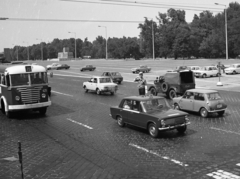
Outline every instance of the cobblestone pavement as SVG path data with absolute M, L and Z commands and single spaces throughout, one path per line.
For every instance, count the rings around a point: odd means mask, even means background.
M 50 81 L 53 91 L 51 99 L 53 103 L 49 108 L 45 117 L 42 117 L 35 112 L 17 112 L 11 120 L 0 113 L 0 179 L 21 178 L 20 165 L 16 159 L 18 150 L 17 142 L 21 141 L 22 145 L 24 177 L 30 179 L 58 179 L 62 178 L 67 179 L 103 179 L 107 178 L 112 179 L 139 179 L 180 178 L 184 179 L 207 178 L 240 178 L 240 142 L 239 138 L 240 134 L 240 111 L 239 107 L 240 97 L 239 92 L 227 91 L 219 91 L 221 95 L 229 106 L 223 118 L 213 114 L 207 118 L 201 118 L 197 113 L 190 113 L 190 117 L 191 122 L 185 135 L 180 135 L 175 131 L 162 132 L 159 138 L 155 139 L 151 138 L 146 131 L 132 126 L 128 126 L 124 128 L 119 128 L 115 121 L 109 117 L 109 107 L 113 105 L 118 105 L 121 99 L 126 96 L 133 95 L 137 95 L 136 84 L 127 82 L 126 81 L 119 85 L 119 90 L 116 95 L 112 96 L 107 94 L 97 95 L 93 92 L 85 93 L 82 87 L 82 82 L 87 80 L 83 77 L 72 77 L 73 73 L 79 73 L 73 69 L 72 73 L 70 71 L 56 72 L 54 76 Z M 67 73 L 71 74 L 71 76 L 62 75 Z M 59 72 L 62 76 L 57 75 Z

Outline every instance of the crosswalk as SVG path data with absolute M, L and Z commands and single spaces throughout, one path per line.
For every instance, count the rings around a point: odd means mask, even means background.
M 219 179 L 240 179 L 240 176 L 223 170 L 217 170 L 217 171 L 210 173 L 209 173 L 206 175 L 212 178 Z M 237 163 L 239 164 L 235 164 L 238 166 L 240 166 L 240 163 Z

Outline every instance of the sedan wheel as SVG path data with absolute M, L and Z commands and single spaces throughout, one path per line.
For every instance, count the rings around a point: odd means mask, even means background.
M 200 113 L 201 116 L 205 118 L 206 117 L 208 116 L 208 112 L 205 108 L 201 108 Z
M 101 93 L 102 92 L 98 89 L 97 88 L 96 92 L 99 96 Z
M 84 86 L 84 89 L 87 94 L 88 90 L 86 87 L 86 86 Z
M 121 116 L 118 116 L 117 118 L 117 122 L 120 127 L 124 127 L 125 125 L 125 123 L 123 121 Z
M 202 78 L 206 78 L 207 76 L 208 75 L 204 74 L 203 73 Z
M 150 137 L 156 138 L 158 136 L 159 132 L 155 124 L 151 123 L 152 124 L 149 124 L 148 128 L 149 134 L 152 136 Z

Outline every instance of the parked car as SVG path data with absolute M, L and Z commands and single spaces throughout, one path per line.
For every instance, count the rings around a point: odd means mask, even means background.
M 82 71 L 87 71 L 88 70 L 89 71 L 93 71 L 97 68 L 92 65 L 87 65 L 83 67 L 79 70 Z
M 163 76 L 157 77 L 155 81 L 154 80 L 154 85 L 150 85 L 150 86 L 148 89 L 149 93 L 156 96 L 158 93 L 162 93 L 166 94 L 168 98 L 172 99 L 178 95 L 182 95 L 184 94 L 186 90 L 195 88 L 195 79 L 193 71 L 185 70 L 183 71 L 172 71 L 168 72 Z
M 52 70 L 53 69 L 57 70 L 61 68 L 61 64 L 57 63 L 54 63 L 50 65 L 47 65 L 46 69 L 47 67 L 47 70 Z
M 86 82 L 83 83 L 83 87 L 85 91 L 86 92 L 91 91 L 95 91 L 99 96 L 101 93 L 110 92 L 112 96 L 118 89 L 118 85 L 112 82 L 111 78 L 110 77 L 96 76 L 91 78 L 90 79 L 90 80 Z
M 197 66 L 187 66 L 187 69 L 193 71 L 195 73 L 198 69 L 199 71 L 201 67 Z
M 121 127 L 123 127 L 127 124 L 133 125 L 142 128 L 147 129 L 149 133 L 153 138 L 157 137 L 160 131 L 176 129 L 179 133 L 183 133 L 186 131 L 187 127 L 190 123 L 188 117 L 188 113 L 182 112 L 172 109 L 164 97 L 154 96 L 150 96 L 132 96 L 123 98 L 119 105 L 110 107 L 110 115 L 113 119 L 117 120 L 117 124 Z
M 222 116 L 224 114 L 227 107 L 226 103 L 224 101 L 216 90 L 200 89 L 190 89 L 192 90 L 187 90 L 183 96 L 179 97 L 173 98 L 173 104 L 175 109 L 182 110 L 190 111 L 199 112 L 202 117 L 207 117 L 209 113 L 218 113 L 219 116 Z
M 133 68 L 131 69 L 132 73 L 137 73 L 141 72 L 146 73 L 151 71 L 151 68 L 146 65 L 141 65 L 137 68 Z
M 225 73 L 228 74 L 235 74 L 240 73 L 240 64 L 234 64 L 229 67 L 225 69 Z
M 179 71 L 188 70 L 188 67 L 186 66 L 178 66 L 173 70 L 175 71 Z
M 124 80 L 123 79 L 122 75 L 118 72 L 103 72 L 102 76 L 106 76 L 111 78 L 114 83 L 115 83 L 122 84 L 120 83 Z
M 217 76 L 217 77 L 221 75 L 221 71 L 220 73 L 219 70 L 216 66 L 206 66 L 204 67 L 203 67 L 199 70 L 195 71 L 195 76 L 198 77 L 206 78 L 207 77 Z

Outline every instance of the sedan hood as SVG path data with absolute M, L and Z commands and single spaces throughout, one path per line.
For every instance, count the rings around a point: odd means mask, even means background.
M 181 116 L 185 115 L 189 114 L 188 113 L 181 111 L 169 108 L 165 108 L 165 109 L 158 111 L 149 112 L 148 114 L 158 118 L 172 118 Z

